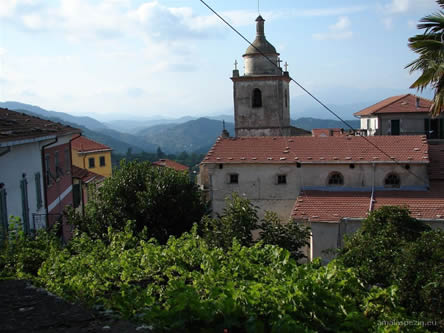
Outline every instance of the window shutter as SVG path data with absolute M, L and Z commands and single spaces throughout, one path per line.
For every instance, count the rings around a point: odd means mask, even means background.
M 80 203 L 81 195 L 80 190 L 81 192 L 81 188 L 80 184 L 73 184 L 73 204 L 74 208 L 75 208 L 79 207 Z
M 8 230 L 8 223 L 7 208 L 6 195 L 6 191 L 3 187 L 3 189 L 0 189 L 0 234 L 1 232 L 0 238 L 4 238 Z
M 27 187 L 27 183 L 26 179 L 22 179 L 20 182 L 21 193 L 22 207 L 22 216 L 23 226 L 25 234 L 29 234 L 29 211 L 28 202 Z
M 35 174 L 35 181 L 36 193 L 37 209 L 40 209 L 42 206 L 42 201 L 41 184 L 41 180 L 40 173 L 38 172 L 36 173 Z

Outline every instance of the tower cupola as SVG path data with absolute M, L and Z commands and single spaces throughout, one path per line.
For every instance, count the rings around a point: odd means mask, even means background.
M 253 43 L 247 49 L 243 56 L 245 65 L 245 75 L 249 76 L 258 75 L 278 75 L 283 72 L 279 69 L 279 55 L 273 45 L 266 40 L 264 29 L 264 24 L 265 20 L 259 15 L 256 20 L 256 37 Z

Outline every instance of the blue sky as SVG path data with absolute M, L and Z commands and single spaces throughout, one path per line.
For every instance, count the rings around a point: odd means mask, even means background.
M 235 58 L 242 63 L 242 55 L 248 45 L 224 25 L 199 0 L 50 0 L 0 0 L 0 101 L 14 100 L 37 105 L 49 109 L 80 115 L 91 115 L 101 119 L 135 118 L 156 116 L 175 117 L 194 115 L 227 114 L 233 111 L 231 72 Z M 277 49 L 283 60 L 288 62 L 291 76 L 319 96 L 325 103 L 333 105 L 365 105 L 395 94 L 409 92 L 408 86 L 416 78 L 403 68 L 416 57 L 407 47 L 407 38 L 419 32 L 415 26 L 420 18 L 439 9 L 434 0 L 279 0 L 261 0 L 260 11 L 266 21 L 265 26 L 267 38 Z M 250 40 L 254 40 L 257 11 L 257 0 L 207 0 L 208 4 L 218 11 Z M 291 91 L 293 118 L 304 115 L 317 105 L 294 85 Z M 330 114 L 318 112 L 312 116 L 330 118 Z

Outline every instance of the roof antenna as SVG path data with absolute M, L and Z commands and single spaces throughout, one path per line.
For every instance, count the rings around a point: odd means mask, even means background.
M 258 0 L 257 3 L 258 11 L 258 15 L 260 15 L 260 0 Z

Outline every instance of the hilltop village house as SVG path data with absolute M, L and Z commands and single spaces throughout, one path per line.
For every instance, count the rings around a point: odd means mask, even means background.
M 359 136 L 318 132 L 312 137 L 302 130 L 291 128 L 289 122 L 288 72 L 279 68 L 278 53 L 264 37 L 264 21 L 260 15 L 257 19 L 257 36 L 253 47 L 249 47 L 245 55 L 245 75 L 240 77 L 237 68 L 233 71 L 235 123 L 235 137 L 231 138 L 225 130 L 217 140 L 200 165 L 199 184 L 207 192 L 214 213 L 221 213 L 224 207 L 224 200 L 231 192 L 237 192 L 249 199 L 259 208 L 259 217 L 263 216 L 264 210 L 272 210 L 285 220 L 292 219 L 298 223 L 310 226 L 312 231 L 310 249 L 306 250 L 309 259 L 317 257 L 329 258 L 322 251 L 341 246 L 343 235 L 356 230 L 369 211 L 384 205 L 407 205 L 415 217 L 424 219 L 436 227 L 442 227 L 444 223 L 444 145 L 429 146 L 426 135 L 394 136 Z M 262 54 L 266 56 L 277 65 L 270 63 Z
M 364 135 L 425 135 L 431 140 L 444 139 L 444 113 L 436 118 L 431 118 L 430 113 L 431 101 L 411 94 L 404 94 L 406 95 L 395 96 L 388 98 L 358 112 L 353 114 L 361 119 L 361 133 Z
M 72 141 L 72 164 L 78 167 L 87 170 L 104 177 L 110 177 L 112 173 L 111 153 L 112 149 L 105 145 L 94 141 L 84 136 L 80 136 Z
M 11 215 L 21 218 L 23 225 L 24 231 L 28 233 L 37 229 L 52 225 L 60 216 L 65 206 L 72 203 L 72 186 L 70 150 L 72 137 L 80 135 L 79 129 L 45 120 L 22 113 L 0 108 L 0 231 L 5 232 L 8 227 L 8 220 Z

